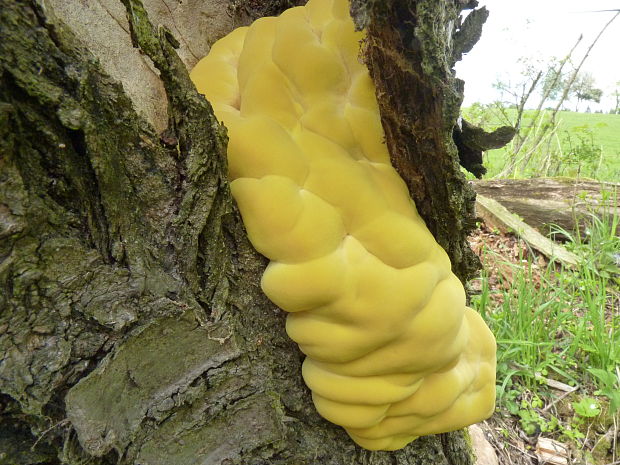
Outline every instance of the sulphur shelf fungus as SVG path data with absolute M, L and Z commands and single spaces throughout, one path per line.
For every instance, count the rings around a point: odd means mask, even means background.
M 289 9 L 278 17 L 260 18 L 249 27 L 239 28 L 214 44 L 208 56 L 199 62 L 190 74 L 198 89 L 212 103 L 217 117 L 227 126 L 229 135 L 228 155 L 230 184 L 253 247 L 271 260 L 262 278 L 262 287 L 268 298 L 288 313 L 286 330 L 304 353 L 303 376 L 320 415 L 345 429 L 354 441 L 368 450 L 399 450 L 419 436 L 458 429 L 491 416 L 494 406 L 495 380 L 495 340 L 478 313 L 465 306 L 464 287 L 451 271 L 449 257 L 434 239 L 417 212 L 404 182 L 391 165 L 383 134 L 373 83 L 358 56 L 363 32 L 355 32 L 346 0 L 310 0 L 306 6 Z

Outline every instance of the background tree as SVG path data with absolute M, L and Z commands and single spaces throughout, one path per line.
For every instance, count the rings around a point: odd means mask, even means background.
M 525 59 L 521 80 L 517 82 L 500 81 L 494 85 L 503 93 L 502 99 L 489 106 L 503 124 L 513 125 L 517 133 L 508 147 L 505 165 L 497 177 L 509 177 L 518 175 L 533 165 L 538 174 L 544 176 L 551 175 L 561 161 L 561 154 L 553 145 L 557 138 L 559 112 L 572 95 L 582 100 L 600 101 L 602 90 L 594 88 L 594 80 L 592 76 L 581 72 L 583 65 L 605 31 L 619 16 L 620 12 L 616 12 L 604 25 L 579 60 L 574 60 L 575 51 L 583 38 L 580 36 L 565 57 L 560 60 L 554 59 L 547 63 L 537 64 Z M 523 124 L 526 106 L 534 109 L 527 114 L 527 124 Z M 566 70 L 572 62 L 576 63 L 571 71 Z M 474 122 L 483 123 L 474 117 Z M 531 103 L 537 97 L 538 103 Z M 508 111 L 513 107 L 517 112 Z M 478 115 L 484 113 L 477 110 Z
M 620 114 L 620 81 L 616 83 L 616 88 L 612 93 L 612 95 L 615 99 L 615 106 L 610 113 L 615 114 Z
M 194 89 L 186 71 L 216 37 L 259 16 L 276 14 L 296 2 L 281 0 L 192 0 L 172 6 L 161 0 L 105 0 L 85 3 L 78 0 L 0 0 L 0 331 L 0 462 L 13 464 L 335 464 L 472 464 L 471 452 L 462 432 L 426 437 L 395 453 L 362 451 L 337 427 L 318 417 L 300 375 L 302 355 L 284 333 L 284 315 L 260 292 L 259 279 L 266 262 L 250 247 L 226 182 L 225 132 L 215 119 L 210 106 Z M 478 266 L 464 239 L 473 225 L 473 192 L 465 185 L 452 137 L 462 99 L 463 82 L 456 80 L 451 67 L 477 41 L 486 10 L 474 10 L 462 25 L 458 15 L 476 1 L 449 0 L 357 1 L 352 5 L 359 25 L 368 27 L 367 58 L 378 89 L 387 142 L 428 226 L 450 254 L 455 272 L 465 280 Z
M 581 72 L 576 77 L 571 87 L 570 93 L 577 99 L 576 107 L 576 111 L 578 111 L 580 102 L 585 101 L 600 103 L 603 92 L 601 89 L 595 87 L 595 78 L 591 73 L 585 72 Z

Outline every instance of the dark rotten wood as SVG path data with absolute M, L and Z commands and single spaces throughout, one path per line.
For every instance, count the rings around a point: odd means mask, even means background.
M 478 19 L 461 25 L 459 16 L 463 8 L 476 6 L 476 2 L 422 0 L 388 1 L 377 2 L 353 2 L 353 9 L 359 26 L 368 28 L 365 57 L 375 84 L 387 143 L 395 166 L 405 180 L 418 209 L 434 236 L 450 256 L 454 273 L 465 283 L 480 269 L 480 262 L 467 245 L 466 237 L 475 226 L 474 202 L 475 194 L 460 171 L 459 158 L 453 139 L 453 131 L 457 121 L 463 96 L 463 82 L 456 78 L 453 68 L 456 57 L 460 57 L 462 51 L 471 48 L 471 43 L 486 16 L 484 9 L 473 17 Z

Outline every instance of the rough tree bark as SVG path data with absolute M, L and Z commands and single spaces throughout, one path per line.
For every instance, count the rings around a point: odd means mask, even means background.
M 225 156 L 226 136 L 207 102 L 195 92 L 176 48 L 183 49 L 171 29 L 153 26 L 140 0 L 111 0 L 82 4 L 84 18 L 93 4 L 126 7 L 126 18 L 106 10 L 131 37 L 147 67 L 156 67 L 151 87 L 164 98 L 150 107 L 134 97 L 135 88 L 113 73 L 87 33 L 94 23 L 71 27 L 69 0 L 0 0 L 0 464 L 335 464 L 406 464 L 465 465 L 473 463 L 468 442 L 462 431 L 424 438 L 398 452 L 369 452 L 356 447 L 343 430 L 319 418 L 301 379 L 301 354 L 284 332 L 284 315 L 261 294 L 259 280 L 266 262 L 249 244 L 228 189 Z M 462 97 L 462 84 L 453 77 L 452 64 L 475 43 L 485 12 L 461 26 L 459 14 L 466 5 L 459 0 L 358 1 L 353 5 L 360 25 L 368 27 L 367 59 L 377 85 L 389 148 L 427 223 L 451 256 L 456 273 L 465 279 L 477 268 L 464 239 L 473 222 L 473 195 L 460 172 L 452 135 Z M 267 0 L 212 0 L 227 7 L 236 24 L 303 2 Z
M 461 25 L 460 16 L 461 10 L 474 8 L 477 4 L 476 0 L 408 1 L 353 0 L 353 9 L 358 27 L 368 27 L 367 60 L 370 72 L 377 88 L 382 121 L 393 163 L 407 183 L 418 210 L 439 243 L 449 254 L 455 274 L 465 283 L 480 267 L 478 260 L 466 243 L 466 237 L 474 227 L 474 191 L 464 180 L 459 164 L 459 158 L 453 139 L 463 95 L 464 83 L 455 77 L 453 65 L 478 42 L 488 12 L 484 7 L 471 12 Z

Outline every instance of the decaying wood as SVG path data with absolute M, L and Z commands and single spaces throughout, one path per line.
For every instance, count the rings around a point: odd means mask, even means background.
M 478 193 L 476 203 L 477 211 L 478 215 L 484 219 L 486 224 L 492 227 L 496 227 L 504 233 L 511 232 L 517 235 L 533 248 L 542 253 L 548 257 L 553 258 L 568 266 L 576 266 L 578 263 L 578 257 L 561 246 L 543 235 L 523 221 L 516 215 L 510 212 L 498 202 L 479 194 Z
M 535 453 L 540 463 L 552 465 L 568 465 L 569 461 L 569 449 L 567 445 L 558 441 L 548 438 L 540 436 L 537 441 Z
M 513 213 L 518 215 L 529 225 L 546 235 L 555 232 L 558 226 L 570 233 L 576 231 L 578 225 L 583 234 L 593 215 L 609 220 L 614 215 L 620 214 L 620 184 L 608 183 L 566 178 L 539 178 L 523 180 L 487 180 L 473 182 L 476 192 L 497 201 Z M 620 227 L 616 233 L 620 234 Z
M 475 194 L 460 171 L 459 158 L 453 139 L 453 131 L 456 126 L 463 97 L 463 82 L 456 78 L 454 70 L 455 59 L 471 47 L 471 42 L 487 16 L 483 7 L 470 21 L 461 24 L 459 14 L 465 8 L 474 8 L 478 3 L 465 1 L 407 0 L 365 1 L 353 0 L 352 9 L 358 26 L 368 28 L 365 58 L 376 86 L 382 122 L 393 163 L 407 184 L 419 212 L 434 236 L 450 257 L 454 273 L 465 283 L 480 269 L 480 263 L 467 244 L 467 236 L 475 226 L 474 204 Z
M 483 152 L 495 148 L 500 148 L 507 144 L 516 134 L 515 128 L 510 126 L 503 126 L 489 132 L 468 122 L 464 119 L 461 119 L 459 124 L 454 127 L 453 134 L 453 139 L 458 151 L 460 164 L 477 178 L 481 178 L 486 173 L 486 169 L 483 165 Z
M 499 465 L 497 454 L 492 446 L 485 436 L 485 432 L 480 425 L 473 425 L 468 428 L 474 450 L 475 451 L 476 459 L 475 465 Z

